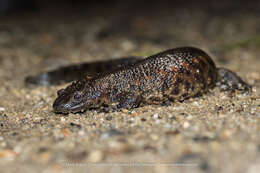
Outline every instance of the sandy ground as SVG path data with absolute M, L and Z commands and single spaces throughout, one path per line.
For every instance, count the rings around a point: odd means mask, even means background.
M 221 172 L 238 173 L 242 172 L 255 173 L 260 169 L 260 22 L 259 3 L 246 8 L 233 7 L 232 11 L 228 10 L 229 5 L 217 6 L 197 6 L 170 8 L 166 5 L 160 4 L 151 5 L 145 9 L 139 8 L 126 4 L 123 8 L 93 8 L 86 10 L 57 11 L 52 10 L 20 15 L 0 16 L 0 162 L 1 172 L 15 172 L 25 170 L 24 172 L 134 172 Z M 187 100 L 182 103 L 174 103 L 170 106 L 147 106 L 135 109 L 131 111 L 104 113 L 93 110 L 82 113 L 64 115 L 52 113 L 52 104 L 56 96 L 56 91 L 68 85 L 45 87 L 25 86 L 24 77 L 69 64 L 116 58 L 130 55 L 145 56 L 179 46 L 193 46 L 201 48 L 210 54 L 218 66 L 226 67 L 236 72 L 247 82 L 254 87 L 250 95 L 238 93 L 233 94 L 221 92 L 216 88 L 203 96 Z

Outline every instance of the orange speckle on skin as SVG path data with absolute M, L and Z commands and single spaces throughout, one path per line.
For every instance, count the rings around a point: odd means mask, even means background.
M 186 70 L 189 66 L 189 64 L 188 63 L 182 62 L 182 66 L 186 68 Z
M 198 64 L 199 62 L 197 58 L 193 58 L 192 61 L 194 64 Z
M 163 70 L 158 70 L 158 73 L 162 75 L 166 75 L 166 72 Z
M 152 76 L 145 76 L 145 79 L 150 80 L 152 79 Z
M 176 72 L 177 70 L 178 69 L 174 66 L 169 67 L 172 69 L 170 70 Z

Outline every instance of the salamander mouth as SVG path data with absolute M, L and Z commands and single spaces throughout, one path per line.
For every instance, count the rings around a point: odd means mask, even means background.
M 53 108 L 55 113 L 68 113 L 72 112 L 70 113 L 82 112 L 84 109 L 85 105 L 82 101 L 82 103 L 76 103 L 64 102 L 64 100 L 59 98 L 58 98 L 54 101 Z

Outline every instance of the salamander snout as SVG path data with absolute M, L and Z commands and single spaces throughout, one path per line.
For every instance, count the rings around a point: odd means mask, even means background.
M 71 105 L 69 103 L 70 97 L 66 96 L 60 96 L 54 101 L 53 106 L 54 112 L 66 113 L 69 112 Z
M 83 103 L 85 102 L 80 101 L 76 101 L 73 99 L 72 99 L 70 95 L 64 95 L 60 96 L 54 101 L 53 106 L 54 112 L 59 113 L 64 113 L 75 112 L 79 112 L 83 109 L 85 104 Z
M 65 88 L 67 89 L 62 89 L 57 92 L 58 96 L 54 102 L 53 105 L 54 112 L 59 113 L 78 112 L 84 107 L 84 101 L 83 103 L 84 96 L 82 90 L 79 91 L 74 85 L 75 85 L 75 83 Z

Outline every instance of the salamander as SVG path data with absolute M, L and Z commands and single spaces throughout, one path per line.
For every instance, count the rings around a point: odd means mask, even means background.
M 244 82 L 233 72 L 224 68 L 217 68 L 214 62 L 207 53 L 200 49 L 192 47 L 182 47 L 180 48 L 170 49 L 148 57 L 139 61 L 99 74 L 91 78 L 86 77 L 74 82 L 64 89 L 57 91 L 58 96 L 53 104 L 54 112 L 59 113 L 79 112 L 91 109 L 101 109 L 103 108 L 111 110 L 132 109 L 141 105 L 166 103 L 168 101 L 180 101 L 192 97 L 200 95 L 217 85 L 223 90 L 241 90 L 246 91 L 250 90 L 250 86 Z

